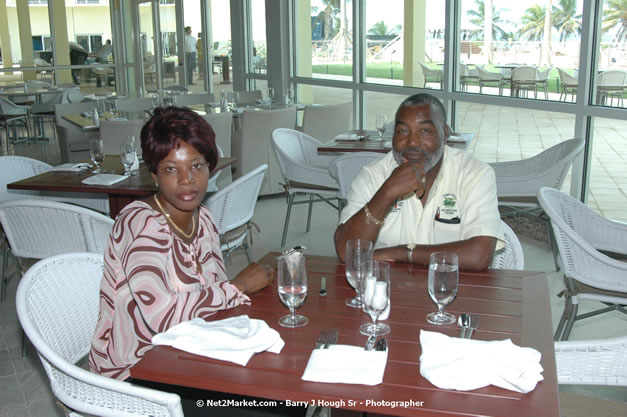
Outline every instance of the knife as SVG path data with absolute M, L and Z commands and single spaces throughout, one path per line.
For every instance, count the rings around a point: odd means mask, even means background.
M 375 351 L 386 351 L 387 347 L 387 343 L 386 339 L 379 339 L 376 343 L 375 347 Z

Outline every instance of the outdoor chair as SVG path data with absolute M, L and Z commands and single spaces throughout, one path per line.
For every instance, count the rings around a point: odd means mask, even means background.
M 261 187 L 260 195 L 276 194 L 283 192 L 284 188 L 281 184 L 283 177 L 276 154 L 272 149 L 272 133 L 279 128 L 294 128 L 296 123 L 296 106 L 272 110 L 245 110 L 238 118 L 239 128 L 232 133 L 231 152 L 235 161 L 233 165 L 233 179 L 237 179 L 263 164 L 267 164 L 268 168 Z
M 331 200 L 340 199 L 340 193 L 337 182 L 330 174 L 328 168 L 335 156 L 318 155 L 316 148 L 322 144 L 314 138 L 301 132 L 291 129 L 276 129 L 272 135 L 273 148 L 279 163 L 284 180 L 284 186 L 288 199 L 288 204 L 281 243 L 282 248 L 285 244 L 292 206 L 296 204 L 309 204 L 306 232 L 310 230 L 313 203 L 324 201 L 338 211 L 339 217 L 340 204 L 334 204 Z M 296 194 L 305 194 L 309 199 L 299 201 L 295 201 Z
M 561 294 L 566 297 L 564 310 L 554 336 L 555 341 L 563 341 L 568 339 L 575 321 L 615 310 L 627 314 L 627 263 L 621 260 L 614 259 L 610 256 L 614 254 L 627 255 L 627 224 L 610 220 L 598 214 L 576 199 L 556 189 L 544 187 L 538 191 L 538 200 L 550 220 L 558 251 L 566 288 Z M 577 315 L 579 305 L 584 299 L 606 304 L 601 308 L 585 314 Z
M 140 144 L 140 134 L 145 121 L 141 119 L 136 119 L 134 120 L 104 120 L 100 121 L 100 137 L 103 141 L 105 155 L 119 155 L 120 153 L 121 139 L 127 136 L 134 136 L 136 145 L 137 155 L 141 157 L 142 151 Z
M 40 135 L 44 137 L 44 131 L 43 127 L 46 120 L 50 123 L 55 136 L 56 138 L 56 126 L 54 110 L 54 106 L 57 104 L 70 104 L 69 97 L 72 92 L 72 89 L 68 89 L 63 91 L 58 91 L 51 95 L 44 101 L 40 103 L 31 104 L 31 118 L 32 116 L 34 126 L 40 126 Z M 79 91 L 78 86 L 75 90 Z
M 619 386 L 627 386 L 627 336 L 603 339 L 555 342 L 555 349 L 558 384 L 596 385 Z
M 499 250 L 494 252 L 493 258 L 489 268 L 495 269 L 524 270 L 524 255 L 522 247 L 518 238 L 514 231 L 510 228 L 508 224 L 501 220 L 501 226 L 504 232 L 505 247 Z
M 82 368 L 79 362 L 90 352 L 91 342 L 99 316 L 100 298 L 100 284 L 103 273 L 103 255 L 75 253 L 55 256 L 38 262 L 27 272 L 17 290 L 16 307 L 20 324 L 39 355 L 54 395 L 68 410 L 70 416 L 79 416 L 79 414 L 104 416 L 183 417 L 180 396 L 142 387 L 96 374 Z
M 88 209 L 68 204 L 38 199 L 24 199 L 5 202 L 0 205 L 0 222 L 12 253 L 17 258 L 22 274 L 28 269 L 29 263 L 26 259 L 41 259 L 57 254 L 75 252 L 83 252 L 104 253 L 114 220 L 107 216 Z M 7 264 L 8 248 L 5 248 L 5 254 L 3 264 L 3 278 L 0 299 L 4 299 L 9 277 L 5 275 Z
M 551 67 L 549 67 L 542 71 L 538 71 L 538 78 L 536 81 L 537 87 L 541 87 L 544 92 L 545 98 L 546 99 L 548 100 L 549 82 L 549 77 L 553 67 L 549 66 Z
M 243 247 L 250 263 L 254 261 L 247 239 L 251 226 L 251 222 L 264 175 L 269 166 L 263 164 L 215 193 L 204 200 L 203 204 L 208 208 L 212 215 L 219 234 L 222 253 L 225 260 L 239 247 Z
M 499 205 L 527 212 L 536 210 L 540 208 L 537 198 L 538 189 L 545 186 L 560 189 L 573 161 L 583 149 L 584 143 L 582 139 L 571 139 L 559 143 L 528 159 L 490 163 L 495 172 Z
M 336 179 L 339 188 L 340 204 L 340 212 L 343 208 L 346 201 L 354 178 L 363 167 L 383 157 L 386 154 L 371 152 L 352 152 L 337 157 L 330 162 L 329 169 L 330 176 Z
M 504 80 L 503 75 L 499 73 L 491 72 L 484 70 L 480 65 L 475 65 L 479 81 L 480 95 L 484 86 L 495 86 L 494 84 L 496 83 L 496 87 L 498 87 L 499 95 L 503 95 L 503 90 Z
M 6 147 L 7 154 L 10 154 L 10 145 L 26 141 L 31 137 L 29 118 L 29 107 L 18 105 L 0 96 L 0 127 L 4 127 L 5 131 Z M 20 137 L 19 132 L 20 127 L 26 130 L 26 137 Z
M 334 140 L 336 136 L 349 130 L 351 125 L 353 106 L 352 102 L 329 105 L 307 105 L 303 111 L 302 132 L 324 143 Z
M 214 94 L 210 93 L 202 93 L 198 94 L 181 94 L 172 96 L 172 104 L 181 107 L 199 105 L 205 105 L 205 111 L 208 115 L 210 108 L 210 104 L 214 104 L 216 101 Z
M 606 105 L 608 97 L 610 100 L 610 107 L 614 102 L 614 98 L 616 98 L 619 107 L 623 107 L 624 103 L 623 97 L 626 87 L 625 83 L 627 76 L 627 72 L 615 70 L 611 70 L 609 71 L 604 71 L 598 74 L 597 79 L 597 104 Z
M 559 76 L 560 84 L 560 96 L 559 100 L 561 101 L 563 96 L 566 102 L 569 90 L 571 94 L 572 101 L 574 101 L 575 94 L 578 87 L 578 81 L 577 77 L 571 75 L 561 68 L 557 68 Z
M 119 99 L 115 101 L 117 110 L 124 113 L 143 113 L 152 109 L 153 107 L 153 100 L 150 98 L 127 98 L 123 99 Z
M 419 63 L 422 69 L 423 73 L 424 81 L 423 88 L 426 88 L 427 83 L 435 83 L 439 84 L 439 89 L 442 89 L 442 84 L 444 75 L 443 70 L 439 69 L 431 69 L 425 65 L 421 63 Z
M 479 78 L 476 69 L 470 69 L 468 65 L 461 63 L 459 65 L 459 75 L 462 91 L 467 92 L 468 90 L 468 85 L 472 82 L 478 82 Z
M 90 101 L 72 102 L 71 93 L 69 97 L 71 104 L 54 104 L 55 121 L 59 146 L 61 163 L 77 163 L 90 159 L 89 144 L 89 139 L 99 137 L 99 131 L 85 131 L 71 122 L 63 118 L 63 115 L 70 114 L 79 114 L 83 112 L 90 111 L 96 106 L 96 102 Z
M 512 69 L 511 82 L 513 92 L 513 96 L 523 97 L 528 98 L 527 91 L 534 91 L 534 98 L 537 98 L 537 90 L 539 75 L 537 68 L 530 66 L 520 66 Z M 520 94 L 524 92 L 524 96 Z

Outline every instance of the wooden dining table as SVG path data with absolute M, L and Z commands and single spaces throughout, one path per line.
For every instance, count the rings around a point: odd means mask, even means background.
M 68 172 L 50 171 L 28 178 L 8 184 L 7 189 L 61 192 L 102 193 L 108 196 L 110 215 L 114 219 L 122 208 L 133 201 L 147 197 L 153 194 L 158 190 L 146 165 L 142 163 L 135 174 L 122 181 L 110 186 L 89 185 L 82 183 L 83 179 L 95 175 L 91 169 L 78 172 Z M 119 155 L 107 155 L 100 167 L 107 173 L 123 174 L 124 168 Z M 214 173 L 233 164 L 234 158 L 219 158 Z
M 255 354 L 245 367 L 236 364 L 203 357 L 165 346 L 154 346 L 131 370 L 132 379 L 190 387 L 197 389 L 276 400 L 280 404 L 286 405 L 288 400 L 376 414 L 404 416 L 483 416 L 524 417 L 533 416 L 556 417 L 560 414 L 547 275 L 541 272 L 502 270 L 460 271 L 458 294 L 446 310 L 458 316 L 462 312 L 474 313 L 479 317 L 477 330 L 473 334 L 473 339 L 488 341 L 510 339 L 519 346 L 532 347 L 542 353 L 543 379 L 532 392 L 524 394 L 492 386 L 465 392 L 437 388 L 420 375 L 420 330 L 428 330 L 459 338 L 460 330 L 457 326 L 435 326 L 426 322 L 426 315 L 437 309 L 427 293 L 427 267 L 401 262 L 391 263 L 391 312 L 388 321 L 392 331 L 385 337 L 388 342 L 388 359 L 382 383 L 376 386 L 310 382 L 300 379 L 321 330 L 337 327 L 339 331 L 338 344 L 364 346 L 367 338 L 359 333 L 359 326 L 370 319 L 361 310 L 345 306 L 344 300 L 355 294 L 345 279 L 345 267 L 335 257 L 307 256 L 308 295 L 304 305 L 297 311 L 310 319 L 306 327 L 286 328 L 278 325 L 278 318 L 289 312 L 279 299 L 276 286 L 268 287 L 252 296 L 252 304 L 216 313 L 215 320 L 245 314 L 252 318 L 263 320 L 279 332 L 286 345 L 279 354 L 264 352 Z M 278 254 L 270 252 L 259 263 L 275 265 Z M 319 296 L 321 277 L 326 277 L 327 296 Z

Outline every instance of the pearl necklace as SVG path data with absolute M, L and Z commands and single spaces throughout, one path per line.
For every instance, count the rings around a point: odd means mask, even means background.
M 195 216 L 192 213 L 192 229 L 189 234 L 185 233 L 171 218 L 170 215 L 167 211 L 161 204 L 156 194 L 154 194 L 153 197 L 157 205 L 168 221 L 170 225 L 171 225 L 183 236 L 188 239 L 190 239 L 194 235 L 196 228 Z

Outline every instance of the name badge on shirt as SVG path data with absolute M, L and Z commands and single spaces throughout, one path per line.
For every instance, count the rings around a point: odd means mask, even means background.
M 461 221 L 457 204 L 457 198 L 455 194 L 449 193 L 444 193 L 441 198 L 440 204 L 437 209 L 434 220 L 442 223 L 451 224 L 459 224 Z

